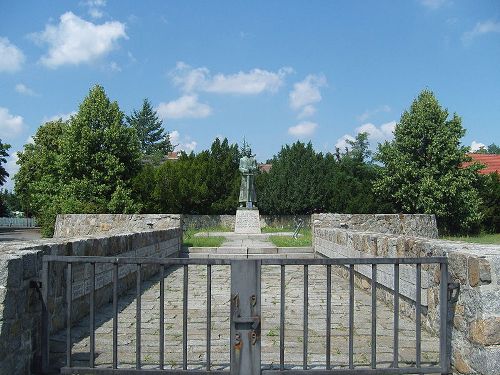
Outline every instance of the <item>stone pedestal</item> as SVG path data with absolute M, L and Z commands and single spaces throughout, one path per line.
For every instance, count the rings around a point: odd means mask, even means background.
M 257 209 L 238 208 L 236 213 L 235 228 L 234 233 L 245 234 L 261 234 L 260 219 L 259 210 Z

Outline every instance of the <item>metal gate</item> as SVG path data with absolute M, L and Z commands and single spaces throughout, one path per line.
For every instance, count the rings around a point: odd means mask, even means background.
M 54 264 L 65 265 L 66 299 L 66 365 L 59 370 L 64 374 L 135 374 L 140 373 L 163 374 L 183 374 L 187 373 L 223 375 L 232 374 L 251 375 L 264 374 L 268 375 L 281 374 L 419 374 L 430 373 L 449 374 L 449 369 L 448 302 L 448 269 L 446 257 L 415 258 L 348 258 L 326 259 L 266 259 L 250 260 L 169 258 L 165 259 L 56 256 L 44 256 L 42 280 L 43 293 L 42 368 L 45 373 L 50 371 L 50 342 L 49 338 L 51 318 L 49 308 L 49 275 Z M 211 320 L 212 268 L 215 264 L 231 266 L 230 370 L 213 370 L 211 359 Z M 279 368 L 261 371 L 261 269 L 263 265 L 280 266 L 280 359 Z M 207 270 L 206 333 L 206 362 L 204 369 L 188 370 L 188 352 L 187 329 L 189 265 L 205 265 Z M 183 280 L 182 369 L 176 370 L 165 369 L 164 325 L 164 288 L 165 270 L 172 266 L 183 267 Z M 303 360 L 302 369 L 285 369 L 285 268 L 290 265 L 302 266 L 304 278 L 303 289 Z M 421 302 L 422 268 L 430 264 L 437 264 L 440 269 L 439 303 L 440 323 L 440 353 L 438 365 L 423 366 L 421 359 Z M 143 369 L 141 362 L 141 297 L 142 269 L 152 265 L 159 267 L 160 289 L 160 315 L 158 337 L 159 355 L 157 369 Z M 117 352 L 118 340 L 118 299 L 119 269 L 126 266 L 136 268 L 136 369 L 121 368 Z M 90 268 L 88 305 L 89 309 L 90 354 L 88 366 L 75 368 L 72 364 L 72 289 L 73 265 L 86 264 Z M 326 273 L 325 360 L 323 369 L 310 369 L 308 365 L 309 266 L 323 265 Z M 112 351 L 112 364 L 111 368 L 95 367 L 95 355 L 96 267 L 104 264 L 112 267 L 113 338 Z M 349 279 L 349 323 L 348 362 L 343 366 L 331 366 L 331 322 L 332 266 L 344 267 Z M 380 286 L 377 282 L 377 265 L 393 265 L 394 314 L 393 361 L 390 367 L 378 367 L 377 360 L 376 292 Z M 371 266 L 370 284 L 372 305 L 371 318 L 371 351 L 370 366 L 358 367 L 354 362 L 354 296 L 356 265 Z M 415 292 L 416 298 L 415 309 L 416 361 L 414 365 L 401 367 L 399 361 L 399 339 L 398 335 L 399 315 L 400 265 L 414 265 L 416 269 Z

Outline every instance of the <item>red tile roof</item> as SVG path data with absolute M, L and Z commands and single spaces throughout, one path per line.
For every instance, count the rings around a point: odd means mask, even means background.
M 259 166 L 259 170 L 262 172 L 269 172 L 272 166 L 272 164 L 260 164 Z
M 489 174 L 497 172 L 500 173 L 500 155 L 492 154 L 484 154 L 470 153 L 466 155 L 471 157 L 473 161 L 464 163 L 464 166 L 468 166 L 472 164 L 483 164 L 485 167 L 478 172 L 481 174 Z

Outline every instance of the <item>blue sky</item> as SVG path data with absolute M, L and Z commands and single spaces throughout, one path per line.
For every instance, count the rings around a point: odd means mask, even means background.
M 461 116 L 467 132 L 463 140 L 466 145 L 500 143 L 500 1 L 417 0 L 399 1 L 154 1 L 97 0 L 67 1 L 0 1 L 0 138 L 13 146 L 7 167 L 12 175 L 16 171 L 15 152 L 22 149 L 43 122 L 56 117 L 66 117 L 73 113 L 95 83 L 103 85 L 109 97 L 117 102 L 126 114 L 141 106 L 143 98 L 149 98 L 164 120 L 164 126 L 181 149 L 199 151 L 208 147 L 216 136 L 226 137 L 232 142 L 241 142 L 245 136 L 261 162 L 278 152 L 282 144 L 310 140 L 318 151 L 332 151 L 360 131 L 368 131 L 373 148 L 380 141 L 391 138 L 394 125 L 422 89 L 432 89 L 442 105 Z

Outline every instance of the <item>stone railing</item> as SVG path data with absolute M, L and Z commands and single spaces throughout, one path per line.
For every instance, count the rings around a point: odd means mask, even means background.
M 438 238 L 438 233 L 435 216 L 424 214 L 349 214 L 327 213 L 322 213 L 318 214 L 313 214 L 311 218 L 313 228 L 341 228 L 355 230 L 372 231 L 372 232 L 424 237 L 431 238 Z
M 42 255 L 62 255 L 130 257 L 166 257 L 180 252 L 182 231 L 178 228 L 111 235 L 98 234 L 79 238 L 42 240 L 0 244 L 0 374 L 31 374 L 39 362 L 41 343 L 41 292 L 37 284 L 41 279 Z M 66 277 L 64 265 L 59 263 L 51 265 L 49 276 L 49 293 L 48 307 L 51 314 L 51 332 L 63 328 L 66 304 L 65 293 Z M 88 267 L 74 265 L 73 271 L 73 319 L 77 320 L 88 313 L 89 273 Z M 96 266 L 96 306 L 109 302 L 111 295 L 111 270 L 107 267 Z M 119 277 L 119 291 L 123 292 L 135 283 L 135 267 L 120 266 Z M 144 278 L 155 271 L 144 267 Z
M 472 244 L 416 237 L 332 228 L 328 229 L 316 227 L 314 231 L 314 247 L 316 252 L 327 257 L 414 257 L 447 256 L 449 260 L 449 280 L 460 283 L 460 291 L 457 302 L 450 313 L 452 320 L 452 365 L 455 373 L 492 375 L 500 373 L 500 246 Z M 422 266 L 422 324 L 426 329 L 436 332 L 439 324 L 439 273 L 437 267 Z M 415 268 L 401 265 L 400 270 L 400 313 L 415 318 Z M 393 303 L 393 270 L 391 266 L 385 267 L 378 266 L 378 287 L 377 297 L 389 305 Z M 368 290 L 370 286 L 371 268 L 356 266 L 357 273 L 355 279 L 358 286 Z M 348 273 L 340 268 L 338 272 L 344 277 Z

